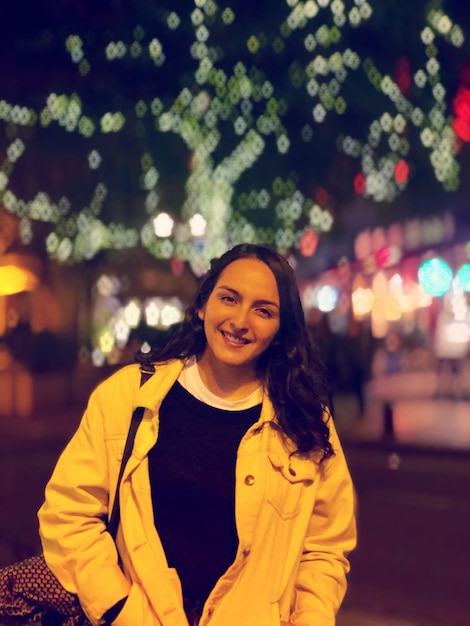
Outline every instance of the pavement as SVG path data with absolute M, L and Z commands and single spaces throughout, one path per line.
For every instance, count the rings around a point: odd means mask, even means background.
M 470 626 L 469 582 L 470 578 L 470 455 L 468 450 L 452 450 L 400 444 L 391 437 L 371 441 L 358 435 L 361 429 L 339 420 L 338 427 L 358 495 L 358 548 L 352 553 L 348 592 L 337 619 L 337 626 Z M 84 406 L 75 404 L 45 408 L 28 418 L 0 416 L 0 475 L 3 479 L 0 494 L 0 567 L 39 552 L 36 512 L 42 501 L 44 486 L 61 451 L 78 424 Z

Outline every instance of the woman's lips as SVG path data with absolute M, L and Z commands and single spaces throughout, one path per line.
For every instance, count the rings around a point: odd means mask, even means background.
M 241 346 L 250 343 L 247 339 L 238 336 L 227 332 L 225 331 L 221 331 L 222 335 L 227 342 L 234 345 L 238 345 Z

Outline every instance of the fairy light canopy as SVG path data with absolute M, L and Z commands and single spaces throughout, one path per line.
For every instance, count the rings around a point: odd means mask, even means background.
M 1 39 L 0 69 L 3 76 L 15 76 L 15 80 L 0 83 L 0 201 L 8 211 L 19 218 L 22 242 L 33 241 L 37 222 L 48 225 L 45 247 L 49 257 L 65 264 L 91 259 L 101 252 L 143 246 L 156 258 L 188 261 L 196 274 L 203 272 L 209 260 L 240 241 L 255 241 L 310 257 L 321 240 L 338 230 L 337 216 L 350 199 L 358 196 L 379 205 L 393 207 L 421 180 L 446 194 L 458 190 L 470 135 L 470 76 L 465 11 L 457 1 L 434 0 L 429 3 L 399 3 L 388 0 L 280 0 L 251 3 L 248 11 L 242 1 L 193 0 L 182 7 L 171 2 L 130 3 L 116 0 L 90 5 L 77 0 L 47 0 L 24 11 L 11 2 Z

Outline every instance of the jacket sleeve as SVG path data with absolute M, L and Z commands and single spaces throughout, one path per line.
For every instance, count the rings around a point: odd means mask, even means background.
M 320 463 L 316 501 L 307 531 L 294 589 L 294 599 L 290 622 L 298 626 L 334 626 L 336 614 L 346 593 L 346 576 L 350 568 L 347 555 L 356 546 L 355 495 L 352 482 L 345 458 L 331 418 L 329 424 L 331 441 L 335 455 Z
M 111 385 L 106 381 L 93 392 L 78 429 L 60 456 L 45 491 L 45 500 L 38 513 L 41 540 L 45 559 L 49 567 L 64 587 L 69 591 L 77 594 L 85 612 L 93 624 L 98 624 L 106 611 L 124 597 L 130 595 L 132 585 L 124 575 L 118 563 L 118 556 L 114 541 L 107 531 L 105 522 L 108 512 L 110 487 L 108 461 L 105 445 L 103 417 L 103 409 L 109 402 L 109 391 L 103 392 Z

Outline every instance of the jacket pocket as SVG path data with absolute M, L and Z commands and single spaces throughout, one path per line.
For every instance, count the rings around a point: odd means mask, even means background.
M 148 603 L 147 599 L 140 586 L 136 582 L 132 586 L 130 593 L 121 611 L 113 622 L 113 626 L 134 626 L 137 624 L 140 626 L 159 626 L 161 623 L 151 609 Z
M 316 466 L 313 461 L 305 459 L 291 458 L 286 454 L 280 454 L 273 452 L 269 452 L 268 455 L 269 460 L 266 485 L 267 485 L 267 500 L 282 518 L 287 520 L 296 517 L 300 512 L 303 493 L 305 488 L 313 484 L 316 473 Z

